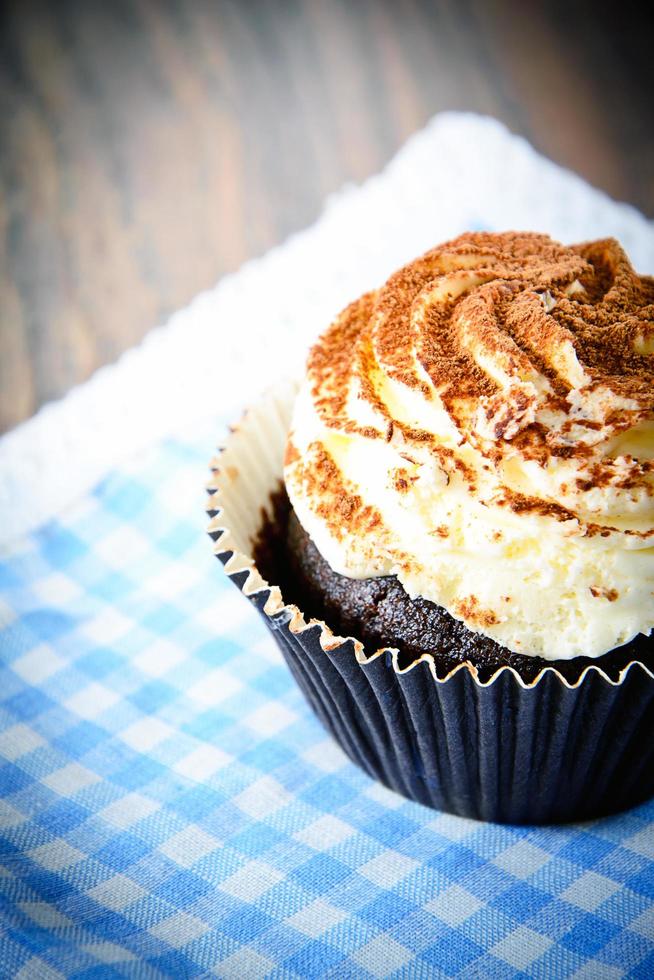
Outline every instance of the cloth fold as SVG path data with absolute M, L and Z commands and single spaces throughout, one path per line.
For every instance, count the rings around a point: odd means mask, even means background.
M 615 234 L 641 272 L 654 272 L 654 227 L 631 208 L 618 204 L 543 158 L 493 120 L 446 113 L 411 139 L 381 175 L 332 198 L 318 224 L 221 282 L 112 367 L 0 440 L 0 507 L 3 515 L 0 560 L 0 975 L 28 978 L 153 977 L 648 977 L 654 975 L 654 803 L 590 824 L 544 828 L 498 827 L 433 812 L 383 789 L 348 762 L 306 705 L 263 626 L 220 572 L 204 534 L 203 487 L 212 446 L 226 425 L 269 379 L 298 368 L 310 340 L 342 305 L 420 251 L 467 228 L 524 228 L 549 232 L 565 242 Z

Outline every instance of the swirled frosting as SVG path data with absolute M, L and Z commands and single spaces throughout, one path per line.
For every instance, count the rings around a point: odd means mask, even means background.
M 285 484 L 298 517 L 333 570 L 354 578 L 396 574 L 408 593 L 440 604 L 472 630 L 488 635 L 510 650 L 551 659 L 601 655 L 654 626 L 654 279 L 637 275 L 619 244 L 612 239 L 565 247 L 541 234 L 467 234 L 430 251 L 396 272 L 380 290 L 365 295 L 345 309 L 312 349 L 294 412 L 285 461 Z

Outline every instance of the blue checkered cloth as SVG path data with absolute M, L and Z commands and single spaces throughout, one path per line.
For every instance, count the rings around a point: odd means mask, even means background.
M 11 548 L 0 560 L 2 675 L 0 681 L 0 832 L 2 836 L 0 974 L 5 977 L 100 980 L 112 977 L 338 978 L 429 977 L 654 977 L 654 804 L 590 824 L 532 829 L 481 824 L 428 810 L 377 785 L 348 761 L 310 712 L 264 626 L 220 570 L 204 532 L 203 487 L 211 439 L 192 444 L 169 442 L 109 478 L 67 513 Z

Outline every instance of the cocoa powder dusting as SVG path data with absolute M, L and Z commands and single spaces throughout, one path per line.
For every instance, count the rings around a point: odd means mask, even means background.
M 612 588 L 607 589 L 593 586 L 589 589 L 594 598 L 604 598 L 611 602 L 615 602 L 619 598 L 619 594 L 616 589 Z
M 314 403 L 325 426 L 366 439 L 393 443 L 408 462 L 418 461 L 411 446 L 428 450 L 448 474 L 456 468 L 473 493 L 477 476 L 459 454 L 443 446 L 441 438 L 393 416 L 387 386 L 390 382 L 410 388 L 427 400 L 439 399 L 456 431 L 484 457 L 485 468 L 500 471 L 508 449 L 544 467 L 553 459 L 580 461 L 578 479 L 568 484 L 582 493 L 609 484 L 623 489 L 642 485 L 646 469 L 636 460 L 629 473 L 618 478 L 610 461 L 592 467 L 593 434 L 609 427 L 615 432 L 631 429 L 642 420 L 654 417 L 654 357 L 646 353 L 654 338 L 654 278 L 637 275 L 621 247 L 613 238 L 566 247 L 544 235 L 516 232 L 497 233 L 467 233 L 432 250 L 394 273 L 380 290 L 369 292 L 346 308 L 310 351 L 308 370 Z M 573 409 L 570 391 L 594 392 L 605 388 L 615 404 L 616 397 L 629 398 L 629 407 L 619 407 L 600 418 Z M 506 491 L 504 504 L 516 511 L 533 510 L 562 521 L 575 516 L 560 506 Z M 538 407 L 560 419 L 552 431 L 536 416 L 535 397 L 519 387 L 540 376 Z M 380 424 L 363 424 L 349 412 L 349 396 L 367 403 Z M 348 521 L 363 520 L 363 503 L 352 498 Z M 334 473 L 328 498 L 333 500 L 343 475 Z M 486 421 L 483 437 L 477 434 L 477 410 Z M 405 477 L 395 478 L 397 492 L 407 492 Z M 298 462 L 293 448 L 289 445 L 287 464 Z M 330 469 L 322 460 L 323 476 Z
M 480 606 L 479 601 L 475 595 L 471 595 L 454 605 L 454 610 L 455 614 L 463 619 L 468 623 L 482 627 L 488 628 L 499 623 L 500 621 L 496 614 L 491 610 L 484 609 Z
M 304 459 L 297 463 L 297 474 L 303 483 L 306 491 L 314 500 L 319 501 L 316 512 L 339 541 L 347 534 L 359 531 L 366 532 L 384 526 L 378 509 L 366 504 L 343 475 L 331 455 L 317 442 L 311 444 Z

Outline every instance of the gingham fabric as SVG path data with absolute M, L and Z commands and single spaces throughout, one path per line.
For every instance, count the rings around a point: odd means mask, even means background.
M 527 829 L 483 824 L 428 810 L 377 785 L 351 764 L 325 733 L 298 691 L 264 625 L 223 574 L 204 534 L 202 487 L 216 428 L 192 443 L 167 442 L 109 477 L 63 516 L 4 552 L 0 566 L 3 626 L 0 689 L 0 825 L 2 837 L 0 974 L 6 977 L 86 980 L 115 977 L 335 978 L 430 977 L 651 978 L 654 974 L 654 804 L 585 825 Z

